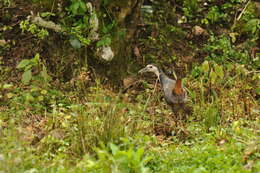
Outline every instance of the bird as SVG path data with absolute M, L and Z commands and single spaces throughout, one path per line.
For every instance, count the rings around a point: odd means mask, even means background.
M 160 82 L 164 94 L 164 98 L 166 102 L 171 108 L 173 112 L 176 116 L 180 116 L 181 109 L 185 114 L 189 114 L 191 109 L 184 105 L 187 103 L 188 99 L 187 92 L 185 88 L 183 87 L 182 83 L 182 79 L 177 77 L 177 79 L 175 80 L 170 78 L 159 68 L 156 65 L 152 64 L 148 64 L 146 67 L 138 71 L 139 74 L 142 74 L 146 72 L 151 72 L 155 74 L 158 78 Z

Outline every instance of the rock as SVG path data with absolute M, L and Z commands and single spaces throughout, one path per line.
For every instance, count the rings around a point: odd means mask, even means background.
M 7 42 L 6 40 L 0 40 L 0 46 L 4 46 L 8 43 Z
M 194 26 L 192 30 L 192 33 L 197 36 L 198 36 L 202 35 L 207 36 L 208 34 L 206 30 L 199 26 Z
M 114 57 L 114 53 L 111 48 L 110 46 L 104 46 L 100 48 L 99 48 L 97 52 L 98 56 L 99 57 L 106 61 L 111 61 Z

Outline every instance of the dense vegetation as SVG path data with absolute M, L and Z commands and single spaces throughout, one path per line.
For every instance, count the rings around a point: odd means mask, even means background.
M 260 27 L 260 2 L 250 0 L 87 0 L 0 0 L 0 172 L 162 172 L 260 172 L 260 124 L 259 113 L 260 77 L 259 73 L 260 63 L 259 55 L 260 47 L 259 35 Z M 149 63 L 157 64 L 171 77 L 180 76 L 189 94 L 189 104 L 193 110 L 187 120 L 176 120 L 162 98 L 162 93 L 156 78 L 150 74 L 137 76 L 137 71 Z

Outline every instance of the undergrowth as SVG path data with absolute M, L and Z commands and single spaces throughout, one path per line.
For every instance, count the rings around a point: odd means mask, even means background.
M 259 134 L 259 119 L 257 115 L 257 103 L 247 96 L 244 102 L 238 101 L 239 97 L 243 97 L 244 90 L 250 89 L 251 85 L 246 88 L 241 88 L 241 83 L 250 77 L 243 78 L 251 73 L 244 72 L 231 74 L 225 79 L 220 71 L 227 74 L 229 69 L 219 69 L 214 62 L 206 62 L 193 71 L 191 76 L 187 77 L 186 84 L 189 88 L 191 103 L 195 110 L 185 123 L 175 122 L 160 98 L 160 93 L 156 94 L 149 88 L 135 96 L 137 101 L 129 101 L 129 94 L 116 93 L 103 87 L 99 81 L 85 91 L 86 95 L 77 100 L 75 91 L 65 92 L 54 87 L 50 83 L 46 85 L 32 84 L 33 85 L 16 84 L 1 82 L 1 99 L 5 101 L 1 103 L 1 114 L 0 169 L 5 172 L 224 172 L 256 172 L 260 171 L 259 158 L 259 142 L 257 138 Z M 256 76 L 252 74 L 252 82 Z M 213 71 L 217 73 L 216 76 L 212 75 Z M 230 81 L 235 77 L 237 81 Z

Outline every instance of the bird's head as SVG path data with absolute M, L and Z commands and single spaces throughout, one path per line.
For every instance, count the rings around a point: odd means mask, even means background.
M 160 73 L 160 72 L 158 68 L 157 66 L 156 68 L 156 66 L 152 64 L 148 64 L 145 68 L 141 69 L 138 73 L 143 74 L 141 73 L 150 72 L 155 73 L 158 77 Z

